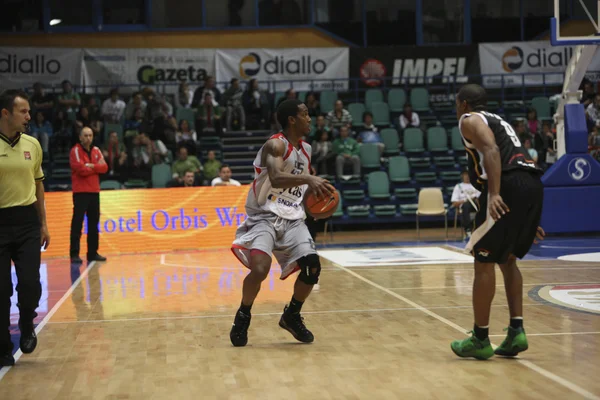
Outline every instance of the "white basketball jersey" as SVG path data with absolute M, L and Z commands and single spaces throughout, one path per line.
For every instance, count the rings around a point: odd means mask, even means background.
M 255 171 L 255 178 L 247 197 L 246 206 L 246 212 L 250 216 L 266 212 L 272 213 L 284 219 L 291 220 L 304 219 L 306 216 L 302 202 L 309 185 L 303 185 L 293 188 L 281 189 L 272 187 L 266 166 L 261 165 L 264 145 L 257 154 L 253 164 Z M 309 144 L 301 140 L 299 144 L 299 148 L 295 148 L 281 132 L 270 137 L 270 139 L 282 140 L 285 144 L 286 150 L 284 157 L 284 172 L 296 175 L 303 174 L 310 174 L 312 148 Z

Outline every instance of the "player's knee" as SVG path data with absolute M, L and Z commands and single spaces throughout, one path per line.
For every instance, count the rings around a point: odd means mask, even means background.
M 320 259 L 317 254 L 310 254 L 303 257 L 298 260 L 298 264 L 300 267 L 300 274 L 299 279 L 304 283 L 311 285 L 313 285 L 318 283 L 321 270 Z

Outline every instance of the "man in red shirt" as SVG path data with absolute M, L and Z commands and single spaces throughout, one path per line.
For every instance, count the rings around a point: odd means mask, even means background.
M 108 168 L 101 151 L 98 147 L 92 146 L 93 133 L 90 128 L 84 127 L 79 136 L 80 142 L 71 149 L 70 156 L 70 164 L 72 172 L 73 210 L 70 239 L 70 257 L 72 263 L 82 263 L 82 259 L 79 257 L 81 233 L 84 217 L 87 213 L 88 222 L 87 249 L 87 261 L 106 261 L 106 258 L 98 254 L 99 241 L 98 232 L 98 227 L 100 212 L 100 201 L 99 194 L 100 190 L 99 175 L 107 172 Z

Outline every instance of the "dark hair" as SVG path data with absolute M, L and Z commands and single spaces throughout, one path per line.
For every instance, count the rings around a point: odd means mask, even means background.
M 366 117 L 367 116 L 371 116 L 369 117 L 373 118 L 373 114 L 371 112 L 367 111 L 366 110 L 363 114 L 362 119 L 363 117 L 363 122 Z
M 16 98 L 19 97 L 23 99 L 28 101 L 29 99 L 28 95 L 23 91 L 15 89 L 6 90 L 0 94 L 0 110 L 7 109 L 11 115 L 13 113 L 14 103 Z
M 288 121 L 289 117 L 296 117 L 298 114 L 300 105 L 303 104 L 300 100 L 295 99 L 291 99 L 282 101 L 277 108 L 277 120 L 281 126 L 284 131 L 288 126 Z
M 537 116 L 537 111 L 534 107 L 530 107 L 529 109 L 528 107 L 527 114 L 528 114 L 532 112 L 535 113 L 536 118 Z
M 219 173 L 220 172 L 225 168 L 230 168 L 229 164 L 222 164 L 219 169 Z
M 487 107 L 487 95 L 485 89 L 479 85 L 475 84 L 467 84 L 462 87 L 459 91 L 457 95 L 460 102 L 466 101 L 467 104 L 475 111 L 484 111 Z
M 237 81 L 239 81 L 239 79 L 235 78 L 233 78 L 230 80 L 230 84 L 232 84 Z
M 412 104 L 410 102 L 406 102 L 403 106 L 403 108 L 410 107 L 412 108 Z
M 188 124 L 188 128 L 190 129 L 191 132 L 191 126 L 189 122 L 189 121 L 186 120 L 188 119 L 183 118 L 179 121 L 179 125 L 178 129 L 181 130 L 183 125 L 183 122 L 187 122 Z
M 118 88 L 114 88 L 110 90 L 110 94 L 111 98 L 114 94 L 116 94 L 118 95 L 119 93 Z
M 461 176 L 462 175 L 468 174 L 467 175 L 469 174 L 468 170 L 462 170 L 461 172 Z

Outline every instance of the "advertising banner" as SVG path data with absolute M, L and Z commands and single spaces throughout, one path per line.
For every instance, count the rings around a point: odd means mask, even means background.
M 26 88 L 33 86 L 33 83 L 38 82 L 48 86 L 60 86 L 62 81 L 68 80 L 77 86 L 80 82 L 81 68 L 80 68 L 82 49 L 58 48 L 0 47 L 0 90 Z
M 564 72 L 574 52 L 574 46 L 552 46 L 548 41 L 533 41 L 529 42 L 487 43 L 479 44 L 479 55 L 482 74 L 487 75 L 483 79 L 484 86 L 491 88 L 520 86 L 524 85 L 531 86 L 540 86 L 545 84 L 562 85 L 564 78 Z M 596 72 L 600 71 L 600 56 L 597 52 L 587 70 Z
M 83 49 L 82 70 L 83 77 L 86 86 L 101 86 L 101 92 L 108 92 L 112 87 L 121 86 L 123 91 L 134 91 L 146 86 L 164 85 L 166 93 L 173 93 L 177 91 L 177 86 L 181 81 L 185 81 L 193 88 L 200 85 L 207 75 L 214 75 L 215 50 L 210 49 Z M 128 90 L 125 85 L 130 85 Z
M 296 91 L 325 90 L 347 90 L 349 74 L 349 48 L 296 48 L 294 49 L 230 49 L 216 50 L 216 79 L 220 82 L 228 81 L 235 77 L 244 80 L 256 79 L 263 82 L 274 82 L 270 87 L 270 91 L 284 91 L 291 87 L 290 81 L 294 81 L 293 86 Z
M 236 229 L 246 218 L 244 205 L 249 186 L 235 187 L 207 187 L 102 191 L 100 195 L 101 213 L 99 225 L 100 249 L 101 254 L 152 252 L 229 247 L 233 241 Z M 70 224 L 72 213 L 72 192 L 51 192 L 46 194 L 46 203 L 48 226 L 52 238 L 50 247 L 43 253 L 43 257 L 69 257 Z M 87 222 L 84 222 L 81 244 L 83 253 L 86 245 Z

